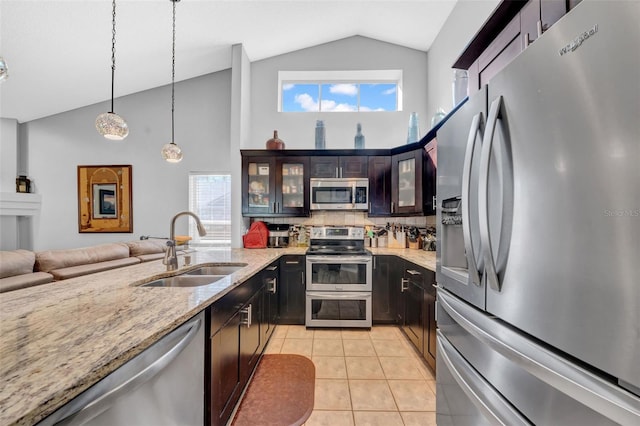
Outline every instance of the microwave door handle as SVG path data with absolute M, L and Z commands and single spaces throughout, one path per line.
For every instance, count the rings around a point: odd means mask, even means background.
M 487 280 L 491 288 L 499 292 L 501 291 L 501 285 L 496 270 L 490 236 L 488 202 L 489 178 L 489 166 L 495 130 L 502 103 L 502 96 L 500 96 L 492 102 L 489 112 L 485 129 L 482 146 L 480 162 L 480 186 L 478 194 L 479 204 L 479 229 L 484 255 L 484 263 Z
M 473 117 L 468 138 L 464 160 L 462 180 L 462 198 L 461 202 L 462 212 L 462 223 L 464 243 L 468 265 L 468 269 L 471 280 L 471 282 L 477 286 L 481 285 L 480 277 L 475 259 L 476 259 L 472 242 L 472 236 L 470 226 L 470 202 L 471 172 L 473 156 L 477 138 L 479 132 L 482 139 L 482 112 L 480 112 Z

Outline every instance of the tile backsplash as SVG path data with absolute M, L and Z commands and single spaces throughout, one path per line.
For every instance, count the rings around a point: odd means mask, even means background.
M 393 223 L 421 227 L 435 226 L 436 220 L 436 216 L 389 217 L 368 217 L 367 212 L 321 211 L 312 212 L 310 217 L 293 217 L 271 218 L 254 218 L 254 221 L 262 221 L 268 223 L 282 223 L 294 225 L 317 226 L 324 225 L 347 226 L 363 226 L 370 225 L 383 226 L 389 223 Z

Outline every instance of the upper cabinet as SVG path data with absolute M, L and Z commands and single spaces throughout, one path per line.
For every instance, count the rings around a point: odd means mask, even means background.
M 500 3 L 453 65 L 453 68 L 467 69 L 469 73 L 469 94 L 473 93 L 485 85 L 503 68 L 532 43 L 581 0 L 535 0 L 521 1 L 505 0 Z
M 308 157 L 304 156 L 297 157 L 293 156 L 243 156 L 242 160 L 243 192 L 243 216 L 309 216 Z
M 368 156 L 351 156 L 312 156 L 310 159 L 310 178 L 364 178 L 368 177 Z
M 412 215 L 419 214 L 430 215 L 435 214 L 434 204 L 435 196 L 435 183 L 431 176 L 435 174 L 435 167 L 423 147 L 411 151 L 393 155 L 391 159 L 391 192 L 392 196 L 391 213 L 399 215 Z
M 377 155 L 368 157 L 369 197 L 370 202 L 368 216 L 391 216 L 391 157 L 387 156 Z

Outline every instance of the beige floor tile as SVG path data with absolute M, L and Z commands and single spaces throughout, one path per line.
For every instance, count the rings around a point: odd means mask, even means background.
M 353 414 L 355 421 L 355 426 L 403 426 L 403 421 L 400 415 L 397 411 L 380 412 L 364 411 L 354 411 Z
M 343 338 L 343 345 L 345 356 L 377 356 L 372 343 L 369 339 L 365 340 L 348 340 L 345 338 Z
M 400 332 L 398 328 L 394 326 L 379 326 L 375 327 L 372 327 L 370 331 L 370 339 L 376 339 L 395 340 L 400 338 L 399 334 Z
M 388 384 L 392 392 L 398 407 L 399 411 L 435 411 L 435 395 L 425 381 L 409 380 L 388 380 Z
M 348 380 L 332 379 L 316 379 L 315 385 L 314 406 L 314 410 L 351 410 L 351 403 Z
M 422 375 L 426 380 L 431 381 L 435 381 L 436 379 L 435 373 L 433 372 L 424 359 L 424 358 L 419 357 L 421 358 L 416 358 L 417 363 L 416 364 Z
M 337 357 L 317 356 L 313 356 L 312 359 L 316 369 L 316 378 L 335 379 L 347 379 L 347 374 L 345 362 L 345 358 L 341 356 Z
M 435 394 L 436 394 L 436 390 L 437 386 L 436 381 L 427 380 L 427 383 L 430 388 L 433 392 Z
M 386 379 L 379 361 L 377 357 L 345 357 L 348 379 Z
M 307 426 L 354 426 L 353 415 L 352 411 L 338 411 L 318 410 L 314 410 L 309 418 L 304 425 Z
M 370 334 L 369 330 L 361 329 L 343 329 L 341 332 L 343 339 L 358 340 L 370 340 Z
M 354 410 L 391 411 L 397 410 L 396 404 L 386 380 L 349 380 L 349 387 Z
M 283 338 L 271 338 L 264 352 L 266 354 L 279 354 L 283 345 L 285 339 Z
M 288 330 L 288 326 L 286 325 L 278 325 L 275 330 L 273 336 L 272 334 L 272 339 L 276 338 L 283 339 L 285 338 Z
M 294 354 L 303 355 L 311 358 L 312 352 L 313 339 L 293 339 L 285 338 L 280 353 L 287 354 Z
M 420 380 L 424 380 L 424 376 L 420 371 L 418 367 L 419 361 L 412 357 L 400 358 L 402 357 L 379 357 L 379 360 L 385 375 L 386 379 L 399 379 Z
M 314 339 L 313 344 L 313 352 L 312 352 L 314 356 L 344 356 L 342 341 L 341 339 Z
M 340 329 L 317 329 L 315 330 L 314 331 L 314 339 L 341 339 L 342 337 L 342 333 Z
M 294 325 L 296 326 L 288 326 L 288 329 L 287 333 L 286 338 L 311 339 L 314 337 L 314 329 L 308 329 L 304 326 Z
M 406 347 L 400 341 L 388 340 L 372 340 L 372 343 L 376 352 L 379 357 L 411 357 L 412 355 Z
M 435 412 L 400 412 L 405 426 L 436 426 L 436 416 Z

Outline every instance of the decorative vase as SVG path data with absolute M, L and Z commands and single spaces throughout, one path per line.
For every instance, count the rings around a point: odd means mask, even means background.
M 324 124 L 322 120 L 317 120 L 316 122 L 315 133 L 315 148 L 318 149 L 325 149 L 325 129 Z
M 436 126 L 446 115 L 445 111 L 441 108 L 438 108 L 437 112 L 436 112 L 432 118 L 431 122 L 431 126 L 432 128 Z
M 269 139 L 266 143 L 266 149 L 271 150 L 281 150 L 285 149 L 285 144 L 282 140 L 278 138 L 278 131 L 274 129 L 274 133 L 273 138 Z
M 418 142 L 420 138 L 419 131 L 419 126 L 418 115 L 415 111 L 410 114 L 407 140 L 407 144 Z
M 357 149 L 364 149 L 365 147 L 365 138 L 361 131 L 362 129 L 361 124 L 357 122 L 357 132 L 354 138 L 354 148 Z

